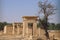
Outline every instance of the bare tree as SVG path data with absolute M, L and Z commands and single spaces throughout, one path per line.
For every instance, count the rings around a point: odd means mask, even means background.
M 48 26 L 48 17 L 53 14 L 55 14 L 54 11 L 55 10 L 56 10 L 52 4 L 47 1 L 49 0 L 47 0 L 43 2 L 39 1 L 38 3 L 39 7 L 38 18 L 39 16 L 39 22 L 42 27 L 45 31 L 45 36 L 46 34 L 47 39 L 49 39 Z M 44 21 L 43 22 L 40 16 L 40 14 L 41 14 L 45 15 L 42 17 L 44 17 Z

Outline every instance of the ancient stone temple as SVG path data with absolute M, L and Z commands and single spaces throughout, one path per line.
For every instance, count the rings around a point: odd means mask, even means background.
M 22 35 L 24 37 L 28 37 L 26 38 L 31 37 L 31 38 L 34 37 L 36 38 L 37 36 L 37 18 L 39 17 L 35 16 L 23 16 L 22 19 L 23 17 L 23 22 L 21 23 L 15 23 L 17 22 L 13 23 L 11 24 L 13 25 L 6 25 L 4 28 L 4 34 L 9 35 Z
M 4 34 L 20 34 L 20 32 L 24 35 L 22 36 L 28 35 L 26 36 L 33 35 L 35 36 L 36 35 L 37 25 L 37 18 L 39 17 L 35 16 L 23 16 L 22 19 L 23 17 L 23 22 L 21 23 L 12 23 L 12 25 L 6 25 L 4 28 Z
M 34 40 L 38 40 L 38 38 L 41 38 L 41 40 L 46 40 L 46 38 L 44 30 L 45 29 L 37 28 L 37 22 L 38 16 L 24 16 L 22 17 L 23 21 L 24 22 L 16 22 L 12 23 L 9 25 L 5 25 L 4 30 L 2 33 L 0 31 L 0 35 L 11 35 L 11 37 L 14 36 L 14 37 L 19 36 L 19 38 L 26 40 L 31 40 L 29 39 Z M 59 36 L 60 32 L 59 30 L 48 30 L 50 38 L 50 40 L 57 39 L 55 40 L 60 40 L 60 34 Z
M 36 37 L 37 35 L 37 18 L 39 17 L 35 16 L 23 16 L 23 36 L 32 37 Z
M 23 24 L 21 23 L 12 23 L 12 25 L 6 25 L 4 28 L 4 34 L 9 34 L 7 35 L 12 34 L 10 35 L 14 34 L 12 35 L 22 34 L 23 29 L 22 31 L 23 28 Z

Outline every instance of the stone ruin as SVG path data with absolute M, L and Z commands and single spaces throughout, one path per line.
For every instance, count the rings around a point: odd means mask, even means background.
M 2 34 L 0 34 L 1 35 L 6 35 L 7 36 L 8 35 L 13 36 L 17 37 L 15 36 L 19 37 L 18 36 L 24 40 L 41 40 L 39 39 L 44 40 L 48 40 L 46 38 L 44 29 L 38 28 L 37 27 L 37 18 L 39 17 L 35 16 L 23 16 L 22 19 L 23 17 L 23 21 L 24 22 L 20 23 L 15 22 L 17 23 L 12 23 L 12 25 L 6 25 L 4 28 L 4 30 Z M 57 33 L 57 30 L 49 30 L 49 32 L 50 40 L 53 40 L 53 38 L 56 38 L 56 40 L 59 40 L 60 36 L 60 35 L 58 35 L 60 32 L 59 30 Z

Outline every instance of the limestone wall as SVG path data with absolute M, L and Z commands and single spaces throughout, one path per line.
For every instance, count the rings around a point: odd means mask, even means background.
M 51 40 L 53 40 L 53 38 L 56 39 L 60 40 L 60 30 L 48 30 L 49 34 Z M 46 39 L 44 30 L 40 28 L 37 28 L 36 30 L 37 38 L 40 38 L 44 40 Z M 6 30 L 6 34 L 9 35 L 11 35 L 12 34 L 13 26 L 7 26 Z M 22 35 L 23 33 L 23 27 L 19 27 L 19 35 Z M 30 28 L 28 28 L 28 35 L 31 35 L 32 33 L 32 29 Z M 4 35 L 2 33 L 4 32 L 0 32 L 1 35 Z M 17 35 L 17 34 L 16 33 L 16 35 Z
M 59 40 L 60 40 L 60 30 L 48 30 L 50 38 L 50 40 L 51 40 L 55 39 L 56 40 L 56 39 Z M 45 31 L 42 29 L 38 28 L 37 31 L 38 38 L 40 38 L 44 40 L 46 40 Z
M 19 34 L 22 35 L 23 33 L 23 27 L 19 27 Z
M 12 26 L 7 26 L 6 30 L 6 34 L 12 34 L 13 30 L 12 32 L 13 28 Z
M 51 38 L 54 39 L 52 38 L 59 40 L 60 40 L 60 30 L 49 30 L 49 34 L 50 38 Z
M 13 25 L 6 25 L 4 28 L 4 34 L 8 34 L 6 35 L 11 34 L 12 34 L 13 27 L 11 26 Z

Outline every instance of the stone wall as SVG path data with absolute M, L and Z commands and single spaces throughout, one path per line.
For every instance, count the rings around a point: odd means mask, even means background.
M 14 23 L 11 25 L 6 25 L 4 28 L 4 32 L 3 33 L 7 35 L 13 35 L 22 34 L 23 28 L 21 25 L 23 24 L 18 23 Z
M 60 40 L 60 30 L 48 30 L 50 39 L 51 40 L 55 39 L 56 40 Z M 46 40 L 45 31 L 43 29 L 39 28 L 38 27 L 37 32 L 38 38 L 40 38 L 44 40 Z
M 6 29 L 6 34 L 7 34 L 11 35 L 13 31 L 12 32 L 13 28 L 12 26 L 7 26 Z
M 50 39 L 52 39 L 50 38 L 60 40 L 60 30 L 49 30 L 49 33 Z
M 60 30 L 48 30 L 50 38 L 50 40 L 51 40 L 55 39 L 60 40 Z M 40 39 L 46 40 L 46 38 L 44 34 L 45 33 L 43 29 L 39 28 L 38 27 L 36 31 L 37 35 L 37 38 L 35 39 L 40 38 L 42 38 Z M 6 34 L 8 34 L 5 36 L 9 35 L 11 35 L 12 31 L 12 26 L 9 26 L 5 29 L 7 30 Z M 19 27 L 19 35 L 21 36 L 23 33 L 23 27 Z M 32 33 L 32 29 L 30 28 L 29 27 L 29 31 L 28 35 L 30 35 Z M 0 37 L 1 36 L 3 35 L 1 30 L 0 35 L 1 33 Z M 12 36 L 13 36 L 13 35 L 12 34 Z M 16 36 L 17 36 L 17 35 L 16 34 Z M 10 36 L 8 36 L 8 37 L 9 37 Z M 32 36 L 31 35 L 31 37 L 32 37 Z M 29 38 L 30 38 L 30 37 L 29 36 Z

